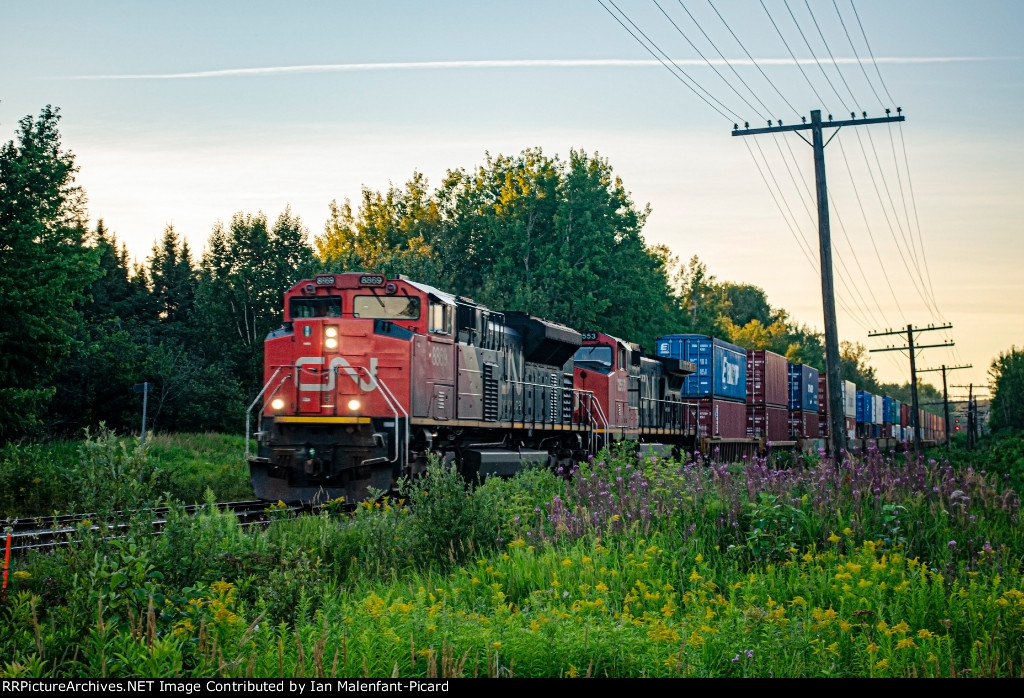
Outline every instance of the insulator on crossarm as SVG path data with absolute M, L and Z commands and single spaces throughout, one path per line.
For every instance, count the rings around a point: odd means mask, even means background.
M 851 119 L 855 119 L 856 117 L 855 111 L 850 113 Z
M 865 110 L 863 113 L 862 111 L 862 117 L 866 119 L 867 118 L 867 114 Z
M 745 125 L 745 129 L 750 129 L 749 122 L 745 122 L 744 127 Z
M 805 125 L 806 121 L 806 116 L 801 116 L 801 120 Z

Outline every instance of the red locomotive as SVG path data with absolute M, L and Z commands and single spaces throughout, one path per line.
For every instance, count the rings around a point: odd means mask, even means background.
M 324 501 L 343 496 L 354 502 L 392 488 L 399 477 L 421 474 L 431 453 L 457 464 L 467 478 L 514 474 L 526 464 L 567 466 L 615 440 L 658 442 L 676 450 L 687 445 L 694 435 L 678 391 L 682 377 L 694 371 L 691 363 L 643 356 L 638 346 L 598 333 L 586 333 L 520 312 L 499 312 L 401 276 L 391 279 L 375 273 L 322 274 L 298 283 L 284 294 L 284 324 L 265 339 L 264 388 L 249 409 L 260 408 L 259 451 L 248 458 L 255 495 L 263 500 Z

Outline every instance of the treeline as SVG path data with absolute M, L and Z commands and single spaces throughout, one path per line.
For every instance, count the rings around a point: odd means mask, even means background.
M 153 383 L 148 412 L 156 429 L 241 431 L 245 409 L 262 386 L 262 339 L 281 322 L 281 293 L 297 281 L 321 270 L 398 272 L 497 309 L 521 309 L 581 329 L 598 329 L 652 347 L 656 335 L 672 332 L 712 333 L 746 347 L 771 349 L 795 361 L 824 367 L 821 336 L 769 304 L 763 290 L 747 284 L 718 282 L 696 256 L 683 264 L 664 247 L 647 245 L 641 232 L 650 208 L 638 208 L 605 159 L 572 150 L 566 161 L 534 149 L 512 156 L 489 157 L 476 171 L 451 170 L 435 190 L 421 174 L 383 192 L 364 189 L 359 204 L 332 202 L 324 232 L 313 240 L 297 216 L 287 210 L 271 222 L 264 213 L 237 213 L 227 225 L 216 223 L 202 251 L 194 251 L 170 225 L 142 263 L 131 263 L 127 249 L 101 221 L 89 228 L 83 190 L 75 184 L 74 155 L 61 147 L 58 110 L 46 107 L 37 118 L 22 118 L 16 138 L 0 150 L 0 409 L 0 439 L 71 432 L 103 422 L 114 428 L 137 429 L 141 400 L 132 387 L 144 380 Z M 879 386 L 861 345 L 845 343 L 843 375 L 865 389 L 904 399 L 896 387 Z

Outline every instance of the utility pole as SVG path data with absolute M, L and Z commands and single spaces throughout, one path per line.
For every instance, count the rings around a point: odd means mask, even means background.
M 968 450 L 972 450 L 978 439 L 977 408 L 977 401 L 973 394 L 974 388 L 973 383 L 966 385 L 957 385 L 951 386 L 957 388 L 969 388 L 968 401 Z M 987 386 L 979 386 L 979 390 L 987 390 Z
M 939 347 L 950 347 L 954 345 L 953 341 L 932 345 L 918 345 L 915 349 L 914 333 L 934 330 L 951 329 L 952 325 L 935 326 L 931 325 L 924 328 L 915 328 L 912 324 L 908 324 L 906 330 L 901 330 L 873 333 L 869 333 L 868 337 L 890 336 L 895 335 L 907 335 L 908 347 L 898 347 L 892 346 L 879 349 L 871 349 L 870 352 L 894 351 L 909 351 L 911 375 L 912 402 L 911 421 L 914 435 L 915 459 L 920 457 L 921 432 L 918 416 L 919 404 L 917 384 L 916 351 L 921 349 Z
M 943 383 L 943 400 L 947 451 L 950 450 L 950 440 L 951 438 L 950 425 L 949 404 L 947 382 L 947 371 L 972 368 L 972 365 L 964 365 L 948 367 L 942 364 L 941 368 L 920 369 L 917 373 L 929 372 L 941 370 Z
M 857 121 L 855 113 L 851 113 L 851 120 L 833 121 L 830 114 L 826 123 L 822 121 L 820 110 L 811 110 L 811 124 L 802 117 L 803 124 L 784 126 L 780 119 L 776 128 L 769 119 L 768 128 L 751 129 L 746 122 L 742 131 L 736 123 L 732 136 L 742 136 L 793 131 L 811 130 L 813 139 L 809 143 L 814 150 L 822 295 L 825 330 L 825 346 L 831 442 L 834 457 L 840 462 L 846 449 L 845 413 L 842 398 L 839 344 L 836 318 L 827 188 L 826 182 L 824 149 L 841 127 L 904 121 L 901 108 L 897 108 L 897 116 L 890 116 L 887 108 L 885 117 L 867 119 L 867 112 L 862 112 L 862 118 Z M 827 142 L 823 137 L 823 128 L 837 128 Z M 804 141 L 808 142 L 801 134 L 797 133 Z

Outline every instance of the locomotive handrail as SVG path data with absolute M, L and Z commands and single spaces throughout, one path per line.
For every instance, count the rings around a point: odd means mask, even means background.
M 400 417 L 404 417 L 406 435 L 405 444 L 408 449 L 408 437 L 409 423 L 408 414 L 404 409 L 391 390 L 381 378 L 371 373 L 366 367 L 359 365 L 352 365 L 344 369 L 336 366 L 333 370 L 336 374 L 340 370 L 361 372 L 366 374 L 368 381 L 372 384 L 374 389 L 379 391 L 395 417 L 395 440 L 395 454 L 393 458 L 389 458 L 388 462 L 393 463 L 398 462 L 401 457 L 398 421 Z
M 256 404 L 260 401 L 266 391 L 277 376 L 285 367 L 280 365 L 274 372 L 270 378 L 257 395 L 249 406 L 246 413 L 246 434 L 245 457 L 248 461 L 250 450 L 251 418 L 251 413 Z M 272 399 L 273 397 L 291 374 L 287 374 L 267 399 Z M 260 411 L 262 412 L 266 402 L 262 402 Z
M 694 408 L 696 403 L 685 401 L 679 401 L 654 398 L 641 398 L 640 417 L 640 429 L 653 427 L 655 425 L 643 424 L 643 417 L 645 413 L 645 407 L 649 405 L 668 407 L 672 412 L 680 411 L 679 427 L 684 433 L 688 433 L 690 412 L 690 408 Z

